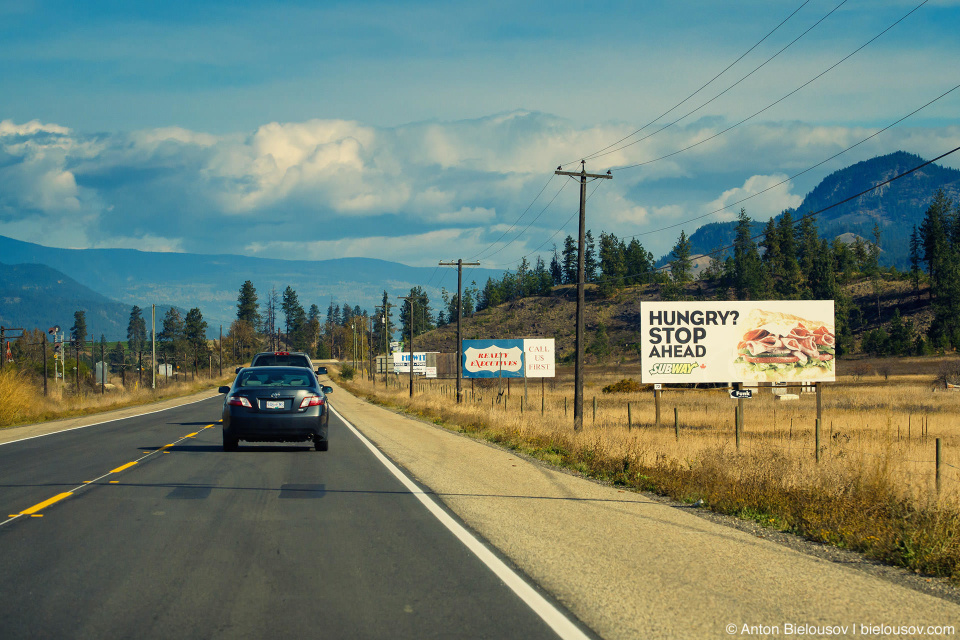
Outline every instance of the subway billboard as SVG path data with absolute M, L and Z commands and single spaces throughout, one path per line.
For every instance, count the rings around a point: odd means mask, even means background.
M 834 301 L 802 301 L 686 302 L 644 302 L 641 313 L 641 380 L 647 383 L 801 382 L 835 381 Z

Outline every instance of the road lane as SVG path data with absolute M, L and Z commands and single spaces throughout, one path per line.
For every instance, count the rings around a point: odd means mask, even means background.
M 0 528 L 0 632 L 5 638 L 48 637 L 329 637 L 452 638 L 555 637 L 545 624 L 434 518 L 400 482 L 389 473 L 337 419 L 331 419 L 330 452 L 316 452 L 303 445 L 242 445 L 239 453 L 222 452 L 219 428 L 204 429 L 218 416 L 220 403 L 216 399 L 156 415 L 0 446 L 0 501 L 5 515 L 17 513 L 111 470 L 120 470 L 41 510 L 42 518 L 25 517 Z M 145 453 L 196 431 L 196 435 L 123 469 Z

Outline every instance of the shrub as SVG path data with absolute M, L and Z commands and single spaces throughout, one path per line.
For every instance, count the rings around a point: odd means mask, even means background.
M 355 371 L 353 367 L 345 363 L 341 368 L 340 375 L 340 379 L 348 381 L 354 379 Z
M 602 392 L 607 394 L 612 393 L 633 393 L 641 391 L 641 385 L 630 377 L 613 384 L 608 385 L 602 388 Z

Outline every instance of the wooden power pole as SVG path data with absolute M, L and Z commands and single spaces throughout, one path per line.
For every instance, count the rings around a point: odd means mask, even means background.
M 612 175 L 609 170 L 606 174 L 587 174 L 585 168 L 585 161 L 581 160 L 581 172 L 564 172 L 559 166 L 554 174 L 579 178 L 580 186 L 579 231 L 578 240 L 578 273 L 576 319 L 576 353 L 575 376 L 574 425 L 575 432 L 581 430 L 583 425 L 583 403 L 584 329 L 585 299 L 584 287 L 585 277 L 585 221 L 586 187 L 588 179 L 612 179 Z
M 409 337 L 409 351 L 410 355 L 409 368 L 409 395 L 412 399 L 414 388 L 413 366 L 414 360 L 413 344 L 414 330 L 414 296 L 396 296 L 400 299 L 404 299 L 409 305 L 410 310 L 409 321 L 410 326 Z
M 456 384 L 456 395 L 458 404 L 462 402 L 462 370 L 461 366 L 462 354 L 462 269 L 464 265 L 473 266 L 479 266 L 479 262 L 464 263 L 462 259 L 458 259 L 456 263 L 450 262 L 440 262 L 439 266 L 456 266 L 458 270 L 457 309 L 457 344 L 456 367 L 457 371 Z

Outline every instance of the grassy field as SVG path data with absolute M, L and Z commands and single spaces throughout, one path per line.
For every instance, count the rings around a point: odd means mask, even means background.
M 103 412 L 126 407 L 148 404 L 160 400 L 187 395 L 222 384 L 230 384 L 235 376 L 231 373 L 221 379 L 199 376 L 194 380 L 179 382 L 166 382 L 158 379 L 158 388 L 154 391 L 147 382 L 144 388 L 138 388 L 131 379 L 126 388 L 119 386 L 119 379 L 110 381 L 118 384 L 110 384 L 102 396 L 99 386 L 88 385 L 78 397 L 71 388 L 64 392 L 59 385 L 51 381 L 48 387 L 48 396 L 44 396 L 41 384 L 7 367 L 0 375 L 0 428 L 48 421 Z
M 626 378 L 639 379 L 639 372 L 624 366 L 588 369 L 586 376 L 583 431 L 573 432 L 573 379 L 568 374 L 546 382 L 542 396 L 540 381 L 530 381 L 522 412 L 523 382 L 513 381 L 510 388 L 464 381 L 466 403 L 455 404 L 455 381 L 420 381 L 413 399 L 409 399 L 407 378 L 392 378 L 386 390 L 381 376 L 374 385 L 358 377 L 344 384 L 361 395 L 456 430 L 468 432 L 596 478 L 689 501 L 703 500 L 710 509 L 747 518 L 813 539 L 860 551 L 869 556 L 927 574 L 960 578 L 960 393 L 933 390 L 939 361 L 927 358 L 921 362 L 861 362 L 854 373 L 824 387 L 822 398 L 821 461 L 817 463 L 815 441 L 816 397 L 810 392 L 793 401 L 777 401 L 769 391 L 744 401 L 744 428 L 738 450 L 734 426 L 736 401 L 724 390 L 666 390 L 661 397 L 661 424 L 656 426 L 653 391 L 605 395 L 601 388 Z M 936 483 L 936 441 L 941 439 L 940 491 Z

